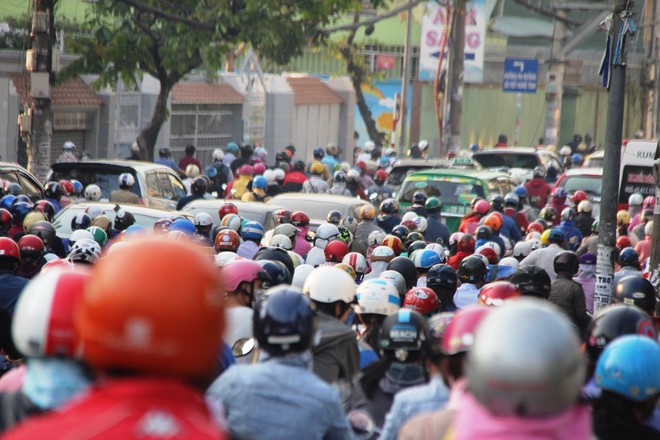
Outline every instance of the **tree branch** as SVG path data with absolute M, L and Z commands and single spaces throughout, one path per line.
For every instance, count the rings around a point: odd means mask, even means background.
M 136 0 L 115 0 L 117 1 L 133 7 L 142 12 L 147 12 L 168 20 L 185 24 L 194 28 L 199 28 L 211 31 L 215 30 L 215 26 L 209 23 L 201 22 L 197 20 L 193 20 L 179 15 L 166 12 L 160 9 L 151 7 Z
M 425 0 L 413 0 L 411 5 L 406 3 L 404 6 L 401 6 L 381 15 L 372 18 L 367 20 L 355 23 L 328 28 L 323 29 L 323 33 L 329 33 L 341 31 L 347 31 L 356 30 L 364 26 L 368 26 L 376 23 L 384 19 L 392 17 L 411 8 L 411 9 L 424 1 Z
M 583 23 L 576 21 L 572 20 L 565 17 L 560 16 L 551 11 L 532 4 L 531 0 L 514 0 L 514 2 L 530 10 L 538 13 L 543 16 L 547 17 L 552 18 L 563 23 L 567 25 L 574 26 L 579 26 Z

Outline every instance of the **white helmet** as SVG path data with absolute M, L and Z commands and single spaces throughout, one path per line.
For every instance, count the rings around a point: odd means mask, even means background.
M 101 255 L 101 248 L 99 244 L 92 239 L 79 239 L 74 243 L 68 256 L 69 261 L 76 263 L 83 263 L 92 264 L 97 262 Z
M 85 209 L 85 213 L 90 216 L 91 219 L 93 220 L 97 217 L 101 215 L 105 215 L 105 212 L 102 206 L 95 204 L 90 206 L 89 206 Z
M 94 236 L 88 231 L 83 229 L 79 229 L 74 231 L 73 231 L 69 237 L 69 248 L 71 249 L 76 242 L 80 240 L 94 240 Z
M 401 218 L 401 223 L 407 220 L 414 220 L 414 219 L 419 216 L 413 211 L 407 211 Z
M 394 149 L 395 148 L 389 147 L 384 150 L 384 155 L 389 156 L 393 154 L 396 154 L 396 150 Z
M 367 241 L 369 246 L 380 245 L 386 236 L 385 232 L 380 230 L 374 230 L 368 235 L 368 239 Z
M 518 269 L 519 263 L 514 257 L 506 257 L 501 260 L 500 259 L 498 266 L 503 266 L 512 267 L 514 271 Z
M 518 241 L 515 245 L 513 249 L 513 256 L 516 258 L 523 258 L 529 255 L 532 251 L 532 245 L 528 242 L 522 241 Z
M 375 148 L 375 144 L 373 141 L 369 140 L 370 141 L 366 141 L 364 145 L 363 150 L 368 153 L 372 152 Z
M 135 178 L 129 173 L 121 173 L 118 179 L 119 184 L 120 188 L 121 186 L 125 186 L 132 187 L 135 183 Z
M 562 156 L 569 156 L 572 154 L 572 150 L 570 146 L 566 145 L 560 148 L 559 153 Z
M 578 401 L 585 374 L 585 367 L 577 333 L 568 318 L 557 308 L 546 301 L 529 298 L 520 298 L 490 312 L 483 320 L 475 332 L 473 347 L 468 354 L 465 370 L 471 393 L 485 408 L 496 416 L 508 416 L 528 418 L 540 418 L 562 413 Z
M 348 273 L 340 269 L 333 267 L 325 266 L 316 268 L 307 278 L 303 287 L 303 293 L 315 301 L 322 303 L 333 303 L 337 301 L 341 301 L 348 304 L 354 301 L 355 297 L 356 289 L 355 283 Z
M 447 259 L 447 254 L 443 246 L 438 243 L 430 243 L 426 245 L 425 249 L 429 249 L 432 250 L 437 253 L 440 258 L 440 263 L 446 263 Z
M 653 233 L 653 229 L 654 221 L 652 220 L 646 224 L 644 228 L 644 232 L 646 236 L 651 236 Z
M 370 279 L 365 281 L 358 287 L 356 292 L 357 304 L 355 307 L 355 312 L 361 314 L 373 314 L 387 316 L 397 312 L 400 307 L 400 299 L 396 287 L 389 281 L 382 279 Z
M 364 274 L 368 268 L 368 264 L 366 258 L 361 254 L 357 252 L 348 252 L 344 257 L 341 262 L 352 266 L 358 276 Z
M 360 172 L 354 169 L 350 169 L 346 174 L 346 180 L 349 181 L 358 182 L 360 178 Z
M 629 196 L 628 203 L 631 206 L 642 206 L 644 198 L 642 194 L 638 193 L 634 193 Z
M 76 145 L 71 141 L 65 141 L 63 145 L 63 150 L 72 150 L 76 148 Z
M 429 147 L 429 142 L 426 140 L 420 140 L 418 144 L 418 148 L 421 150 L 423 150 Z
M 277 234 L 272 236 L 269 242 L 269 246 L 281 248 L 287 251 L 293 250 L 293 246 L 291 240 L 285 235 L 281 234 Z
M 538 249 L 542 247 L 542 244 L 540 238 L 532 238 L 527 240 L 531 246 L 532 250 L 534 250 Z
M 301 264 L 295 268 L 293 276 L 291 285 L 300 289 L 302 289 L 308 276 L 310 275 L 315 268 L 311 265 L 307 264 Z
M 275 182 L 276 178 L 276 174 L 274 170 L 268 169 L 264 171 L 263 176 L 268 181 L 266 182 L 271 183 Z
M 528 233 L 526 237 L 526 241 L 534 240 L 535 239 L 540 240 L 542 234 L 536 231 L 532 231 Z
M 212 224 L 212 218 L 209 213 L 204 212 L 200 212 L 195 215 L 194 220 L 193 222 L 195 226 L 203 226 L 201 227 L 213 225 Z
M 193 164 L 188 164 L 190 165 L 187 165 L 184 171 L 186 176 L 192 178 L 199 176 L 201 174 L 201 170 L 200 169 L 197 165 Z
M 342 226 L 349 230 L 349 232 L 353 235 L 355 234 L 358 224 L 358 222 L 356 218 L 352 217 L 343 217 L 340 223 L 340 226 Z
M 392 270 L 385 270 L 379 275 L 379 279 L 382 279 L 390 282 L 394 285 L 398 292 L 400 297 L 403 297 L 406 293 L 406 283 L 405 279 L 402 274 L 396 271 Z
M 223 267 L 235 258 L 239 257 L 236 253 L 229 251 L 223 251 L 215 256 L 214 258 L 214 262 L 216 267 Z
M 327 242 L 337 238 L 339 234 L 339 231 L 336 225 L 328 223 L 326 223 L 319 226 L 316 232 L 316 240 L 323 240 Z
M 583 212 L 588 213 L 592 212 L 593 207 L 592 203 L 588 200 L 583 200 L 578 204 L 577 208 L 577 212 Z
M 85 188 L 84 192 L 84 196 L 86 200 L 91 201 L 100 201 L 102 196 L 102 194 L 101 190 L 99 186 L 95 184 L 90 184 Z
M 417 231 L 421 233 L 424 233 L 427 228 L 428 224 L 426 218 L 419 216 L 416 217 L 412 220 L 416 223 L 417 227 Z
M 224 153 L 221 148 L 216 148 L 215 150 L 214 148 L 212 155 L 212 159 L 217 162 L 219 162 L 223 160 L 224 158 Z
M 373 251 L 371 255 L 370 260 L 372 263 L 378 261 L 384 261 L 389 263 L 394 257 L 395 259 L 395 254 L 393 249 L 387 246 L 377 246 Z
M 478 248 L 478 249 L 489 248 L 493 249 L 499 258 L 501 254 L 501 248 L 497 243 L 490 241 L 488 241 Z M 479 253 L 477 249 L 475 249 L 475 253 Z
M 285 177 L 285 171 L 280 168 L 276 168 L 273 170 L 275 174 L 275 180 L 279 181 L 284 179 Z

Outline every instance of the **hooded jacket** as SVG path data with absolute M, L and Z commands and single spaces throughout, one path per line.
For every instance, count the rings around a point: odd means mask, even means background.
M 525 184 L 525 188 L 527 191 L 530 202 L 533 206 L 542 207 L 546 205 L 549 195 L 553 190 L 543 177 L 535 177 L 530 180 Z

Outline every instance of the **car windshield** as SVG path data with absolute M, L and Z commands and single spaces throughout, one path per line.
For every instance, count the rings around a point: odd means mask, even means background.
M 61 179 L 75 179 L 81 182 L 84 187 L 93 183 L 99 186 L 102 192 L 102 200 L 107 201 L 112 191 L 119 189 L 118 182 L 119 175 L 128 171 L 116 169 L 101 170 L 79 169 L 66 169 L 64 170 L 53 170 L 53 174 L 50 178 L 51 181 L 58 181 Z M 143 195 L 142 194 L 139 181 L 134 173 L 131 173 L 135 179 L 135 184 L 132 188 L 132 192 L 139 196 Z
M 432 168 L 430 165 L 412 165 L 408 166 L 397 166 L 393 168 L 388 177 L 387 182 L 389 185 L 400 186 L 404 181 L 406 176 L 412 172 L 420 171 L 425 169 Z
M 245 219 L 258 222 L 266 228 L 269 223 L 269 211 L 265 210 L 251 210 L 248 205 L 241 204 L 239 207 L 239 216 Z M 207 212 L 211 217 L 214 224 L 218 225 L 222 222 L 219 216 L 219 204 L 217 208 L 204 205 L 197 205 L 193 204 L 185 207 L 183 210 L 194 215 L 201 212 Z
M 72 233 L 71 224 L 71 220 L 78 214 L 85 212 L 87 206 L 83 205 L 70 205 L 61 211 L 60 211 L 53 222 L 53 226 L 55 227 L 57 234 L 60 238 L 66 238 Z M 134 216 L 137 224 L 149 230 L 153 229 L 153 225 L 155 221 L 162 217 L 155 215 L 147 215 L 143 213 L 137 213 L 128 209 L 125 205 L 121 207 L 126 211 L 130 211 Z M 104 214 L 114 222 L 116 212 L 111 208 L 109 209 L 104 209 Z
M 601 197 L 602 187 L 602 178 L 599 176 L 587 176 L 583 175 L 581 176 L 567 176 L 559 182 L 559 186 L 564 188 L 569 194 L 579 190 L 585 191 L 588 195 Z
M 313 200 L 306 198 L 297 199 L 295 198 L 277 198 L 275 203 L 291 211 L 303 211 L 312 219 L 325 219 L 329 211 L 337 210 L 343 214 L 341 215 L 355 217 L 355 210 L 353 206 L 347 204 L 334 202 L 326 200 Z
M 482 154 L 476 153 L 471 158 L 484 168 L 502 168 L 500 167 L 515 168 L 532 169 L 539 165 L 539 159 L 537 155 L 533 153 L 509 152 L 503 151 L 496 154 L 490 153 L 484 153 Z
M 441 198 L 443 204 L 450 205 L 467 205 L 474 197 L 485 197 L 485 193 L 484 188 L 480 182 L 469 178 L 462 178 L 450 176 L 440 176 L 422 180 L 410 180 L 405 183 L 400 193 L 399 201 L 411 203 L 414 192 L 422 191 L 429 196 L 433 196 Z

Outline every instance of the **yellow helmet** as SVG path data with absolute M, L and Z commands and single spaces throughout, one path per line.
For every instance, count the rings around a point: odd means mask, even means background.
M 376 211 L 374 206 L 369 204 L 365 205 L 363 205 L 360 209 L 358 216 L 359 220 L 373 220 L 376 216 Z
M 324 173 L 325 171 L 325 166 L 320 162 L 313 162 L 310 168 L 310 173 L 320 175 Z
M 354 281 L 356 277 L 356 272 L 352 266 L 346 263 L 338 263 L 333 267 L 343 270 L 349 274 Z
M 550 233 L 551 229 L 546 229 L 541 235 L 540 239 L 541 243 L 545 246 L 548 244 L 548 240 Z
M 616 215 L 617 221 L 617 226 L 629 225 L 630 221 L 630 215 L 628 211 L 626 210 L 621 210 L 617 212 L 617 217 Z
M 23 229 L 27 231 L 30 227 L 32 225 L 40 221 L 47 221 L 46 216 L 42 212 L 36 211 L 32 211 L 27 213 L 23 220 Z

